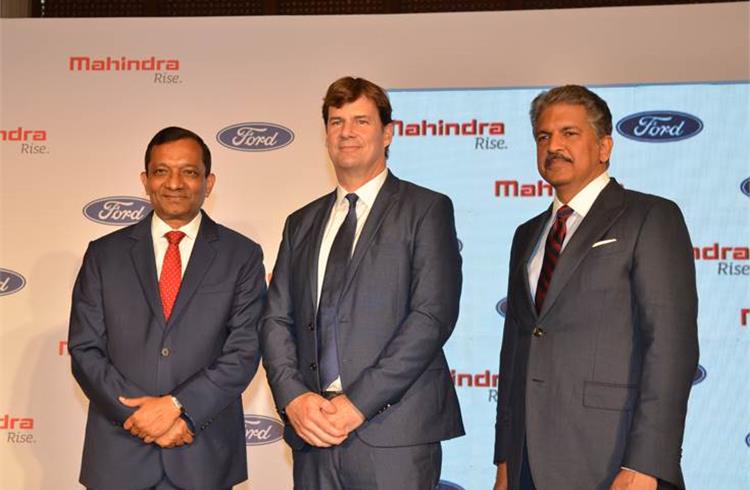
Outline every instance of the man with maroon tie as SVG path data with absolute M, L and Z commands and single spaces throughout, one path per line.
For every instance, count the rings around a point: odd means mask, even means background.
M 549 209 L 517 228 L 510 256 L 508 305 L 502 343 L 494 461 L 498 466 L 495 490 L 645 490 L 684 488 L 680 459 L 688 396 L 698 360 L 696 284 L 691 242 L 678 205 L 662 198 L 625 189 L 607 174 L 612 150 L 612 116 L 605 101 L 583 86 L 569 85 L 542 92 L 531 104 L 531 122 L 536 143 L 538 172 L 556 191 Z
M 141 180 L 155 210 L 141 222 L 105 236 L 90 243 L 74 288 L 68 343 L 74 376 L 90 401 L 80 481 L 91 489 L 225 489 L 246 479 L 247 472 L 241 395 L 256 371 L 259 359 L 257 325 L 266 288 L 261 248 L 247 238 L 214 222 L 200 207 L 215 185 L 210 150 L 198 135 L 186 129 L 171 127 L 159 131 L 148 144 Z

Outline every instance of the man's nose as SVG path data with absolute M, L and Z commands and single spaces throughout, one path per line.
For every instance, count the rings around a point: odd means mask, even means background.
M 181 188 L 184 182 L 182 175 L 178 170 L 174 172 L 170 172 L 169 176 L 166 182 L 168 188 L 173 189 L 177 189 Z

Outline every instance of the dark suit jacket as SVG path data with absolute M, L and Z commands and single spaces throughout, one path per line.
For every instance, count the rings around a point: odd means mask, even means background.
M 201 224 L 170 320 L 165 324 L 160 300 L 151 232 L 151 215 L 137 224 L 117 231 L 90 243 L 74 288 L 68 345 L 72 360 L 73 374 L 90 401 L 80 481 L 88 487 L 112 489 L 142 489 L 156 484 L 165 472 L 172 482 L 185 489 L 212 489 L 229 486 L 247 478 L 243 411 L 240 397 L 256 370 L 259 357 L 257 325 L 265 292 L 265 282 L 261 248 L 249 239 L 216 223 L 204 213 Z M 133 410 L 119 403 L 118 397 L 158 396 L 171 393 L 180 400 L 195 425 L 196 433 L 193 444 L 179 448 L 161 449 L 156 444 L 147 445 L 123 429 L 122 424 Z
M 374 203 L 354 250 L 338 307 L 339 329 L 337 335 L 341 377 L 344 391 L 368 420 L 357 430 L 358 437 L 370 445 L 387 447 L 420 444 L 456 437 L 464 433 L 458 402 L 442 347 L 449 337 L 457 320 L 461 283 L 461 261 L 458 250 L 452 204 L 446 196 L 398 179 L 390 173 Z M 318 357 L 316 326 L 318 258 L 324 228 L 336 197 L 335 191 L 291 214 L 286 222 L 261 325 L 261 341 L 264 363 L 277 406 L 281 410 L 301 393 L 321 390 L 316 364 Z M 288 424 L 284 437 L 293 448 L 301 448 L 304 443 Z
M 550 209 L 517 228 L 511 251 L 508 304 L 501 355 L 500 384 L 496 432 L 495 461 L 508 461 L 510 489 L 517 489 L 524 436 L 527 441 L 534 482 L 539 489 L 607 489 L 622 465 L 684 488 L 680 462 L 687 401 L 698 358 L 697 327 L 697 298 L 692 247 L 684 221 L 677 205 L 659 197 L 625 190 L 613 179 L 599 196 L 560 256 L 541 312 L 537 316 L 526 267 L 550 214 Z M 593 247 L 596 242 L 616 238 L 615 242 Z

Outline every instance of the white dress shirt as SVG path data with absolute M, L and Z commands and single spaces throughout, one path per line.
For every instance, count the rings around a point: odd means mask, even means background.
M 317 301 L 319 302 L 328 259 L 333 242 L 338 231 L 346 217 L 349 209 L 349 203 L 345 196 L 350 193 L 337 184 L 336 193 L 336 199 L 327 222 L 321 243 L 318 262 Z M 352 249 L 353 253 L 364 225 L 377 196 L 387 177 L 388 173 L 387 168 L 354 192 L 358 197 L 356 204 L 356 211 L 357 221 Z M 340 376 L 324 389 L 331 391 L 342 391 Z
M 566 204 L 575 211 L 566 220 L 566 235 L 561 249 L 561 253 L 589 211 L 597 197 L 610 181 L 607 170 L 589 183 Z M 534 297 L 543 264 L 545 243 L 550 230 L 556 218 L 556 213 L 564 204 L 555 196 L 553 202 L 551 217 L 546 224 L 529 262 L 527 268 L 530 290 Z
M 154 213 L 152 218 L 151 227 L 151 232 L 155 257 L 157 274 L 157 278 L 160 277 L 165 255 L 169 244 L 166 237 L 166 233 L 172 231 L 182 231 L 185 235 L 179 244 L 182 272 L 183 277 L 199 230 L 202 217 L 202 213 L 199 212 L 190 222 L 175 230 Z

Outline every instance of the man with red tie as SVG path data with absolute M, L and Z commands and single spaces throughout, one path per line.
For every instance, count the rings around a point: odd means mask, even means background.
M 605 101 L 583 86 L 569 85 L 542 92 L 531 104 L 531 122 L 536 143 L 538 172 L 555 190 L 554 200 L 546 211 L 520 226 L 515 233 L 510 257 L 508 304 L 502 344 L 494 462 L 498 465 L 495 490 L 646 490 L 684 488 L 680 459 L 688 397 L 698 358 L 697 325 L 697 298 L 692 248 L 685 222 L 677 204 L 662 198 L 625 189 L 607 174 L 612 148 L 612 116 Z
M 141 180 L 155 210 L 141 222 L 105 236 L 90 243 L 74 288 L 68 343 L 74 376 L 90 401 L 80 481 L 90 489 L 226 489 L 246 479 L 247 472 L 241 395 L 256 371 L 259 359 L 257 325 L 266 288 L 261 248 L 247 238 L 214 222 L 200 207 L 215 185 L 210 150 L 198 135 L 186 129 L 171 127 L 159 131 L 148 144 Z

